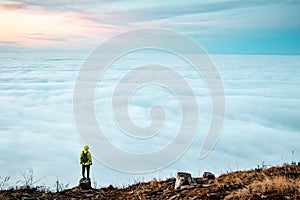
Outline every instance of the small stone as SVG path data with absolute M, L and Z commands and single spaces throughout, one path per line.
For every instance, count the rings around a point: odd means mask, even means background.
M 87 190 L 92 189 L 91 184 L 91 183 L 90 179 L 88 179 L 82 178 L 81 180 L 80 178 L 79 184 L 79 188 L 83 190 Z
M 168 200 L 176 200 L 180 198 L 180 194 L 176 194 L 178 195 L 175 195 L 169 198 L 171 199 Z
M 186 189 L 190 186 L 187 185 L 183 185 L 179 188 L 182 190 Z
M 111 185 L 110 184 L 107 188 L 107 189 L 112 190 L 115 188 Z
M 204 188 L 207 188 L 213 186 L 213 184 L 202 184 L 203 189 Z
M 21 197 L 21 200 L 35 200 L 35 198 L 31 197 Z
M 185 190 L 185 189 L 190 190 L 195 188 L 195 185 L 183 185 L 180 187 L 180 191 Z M 178 188 L 177 190 L 179 191 Z
M 217 199 L 215 198 L 221 199 L 217 193 L 208 193 L 207 196 L 208 197 L 211 199 Z

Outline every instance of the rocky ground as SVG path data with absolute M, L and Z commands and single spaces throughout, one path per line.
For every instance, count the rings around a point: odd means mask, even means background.
M 281 199 L 300 199 L 300 166 L 285 165 L 281 167 L 273 167 L 266 169 L 243 171 L 234 172 L 222 175 L 213 179 L 205 178 L 203 177 L 193 178 L 189 185 L 183 185 L 178 189 L 174 190 L 175 178 L 170 178 L 166 180 L 162 181 L 153 180 L 146 183 L 140 183 L 129 186 L 125 188 L 115 188 L 111 186 L 105 188 L 85 190 L 76 187 L 59 192 L 42 192 L 35 188 L 31 188 L 15 190 L 13 189 L 0 191 L 0 200 L 5 199 L 20 199 L 24 200 L 43 199 L 130 199 L 169 199 L 173 200 L 180 199 Z

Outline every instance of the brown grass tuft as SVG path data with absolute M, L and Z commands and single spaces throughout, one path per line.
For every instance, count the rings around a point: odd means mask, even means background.
M 298 194 L 300 187 L 300 182 L 295 182 L 285 177 L 279 176 L 272 178 L 266 178 L 262 181 L 255 181 L 246 187 L 237 191 L 234 191 L 229 195 L 225 197 L 226 200 L 233 199 L 247 199 L 252 198 L 255 196 L 260 196 L 270 194 L 270 193 L 285 196 L 283 195 Z

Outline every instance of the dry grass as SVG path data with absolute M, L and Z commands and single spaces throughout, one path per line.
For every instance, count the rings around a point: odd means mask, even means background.
M 226 196 L 225 200 L 234 199 L 249 199 L 254 197 L 255 196 L 260 196 L 272 193 L 272 194 L 283 195 L 281 196 L 293 194 L 297 195 L 300 188 L 300 180 L 298 181 L 293 181 L 285 177 L 281 176 L 276 176 L 278 177 L 270 178 L 266 178 L 262 181 L 255 181 L 246 187 L 237 191 L 232 192 L 230 195 Z

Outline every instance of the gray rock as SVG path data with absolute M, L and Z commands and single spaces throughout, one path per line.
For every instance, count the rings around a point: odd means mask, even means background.
M 177 189 L 181 189 L 179 188 L 183 185 L 188 185 L 192 184 L 192 178 L 190 173 L 182 172 L 178 172 L 177 175 L 175 183 L 175 185 L 174 189 L 176 190 Z
M 211 178 L 211 180 L 215 179 L 215 175 L 213 173 L 209 172 L 204 172 L 203 177 L 204 178 L 206 178 L 210 180 Z

